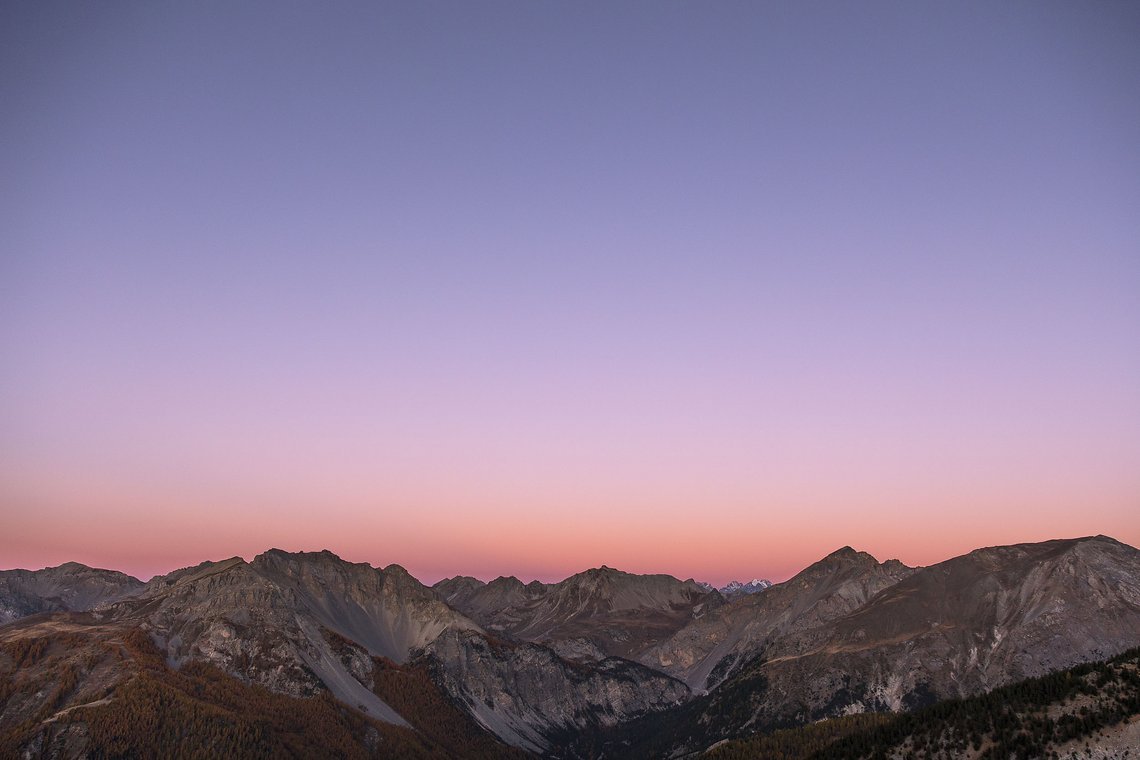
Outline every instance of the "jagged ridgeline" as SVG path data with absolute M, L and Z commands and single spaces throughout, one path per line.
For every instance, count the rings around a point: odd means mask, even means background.
M 329 552 L 294 554 L 272 550 L 253 559 L 208 562 L 142 583 L 120 573 L 69 564 L 40 571 L 0 571 L 0 757 L 668 757 L 708 751 L 710 757 L 1036 757 L 1095 746 L 1107 758 L 1139 743 L 1137 648 L 1140 644 L 1140 551 L 1105 536 L 981 549 L 927 568 L 912 568 L 844 547 L 780 585 L 736 584 L 725 592 L 695 581 L 595 568 L 553 584 L 457 577 L 427 588 L 396 564 L 381 568 L 343 561 Z

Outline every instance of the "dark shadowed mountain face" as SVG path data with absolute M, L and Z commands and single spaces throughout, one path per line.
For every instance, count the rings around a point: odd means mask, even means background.
M 383 568 L 345 562 L 329 552 L 292 554 L 271 549 L 250 562 L 237 558 L 179 570 L 145 584 L 121 574 L 70 565 L 38 572 L 8 571 L 0 574 L 1 601 L 13 620 L 0 626 L 0 753 L 68 757 L 111 752 L 104 743 L 124 721 L 169 720 L 170 735 L 140 736 L 133 752 L 145 754 L 198 735 L 207 754 L 211 736 L 228 737 L 226 747 L 258 747 L 250 756 L 310 745 L 288 734 L 286 714 L 302 710 L 310 727 L 365 756 L 449 754 L 460 757 L 518 756 L 518 750 L 551 757 L 666 756 L 771 728 L 869 711 L 908 711 L 944 698 L 965 696 L 1140 645 L 1140 551 L 1108 538 L 1096 537 L 982 549 L 928 568 L 913 569 L 844 547 L 784 583 L 730 600 L 691 581 L 597 568 L 552 584 L 456 577 L 428 589 L 396 564 Z M 240 716 L 242 702 L 258 705 L 257 731 Z M 216 715 L 214 728 L 200 729 L 202 715 Z M 155 704 L 174 712 L 160 719 Z
M 486 630 L 518 640 L 549 645 L 579 659 L 596 659 L 601 656 L 618 656 L 632 658 L 724 603 L 717 592 L 707 590 L 691 580 L 681 581 L 669 575 L 634 575 L 603 566 L 574 575 L 558 583 L 546 585 L 535 582 L 525 585 L 516 578 L 500 578 L 487 584 L 468 578 L 458 578 L 442 581 L 434 587 L 444 600 L 480 623 Z

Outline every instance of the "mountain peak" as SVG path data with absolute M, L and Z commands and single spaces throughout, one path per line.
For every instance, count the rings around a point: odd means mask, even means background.
M 554 585 L 565 587 L 572 587 L 586 585 L 593 586 L 600 583 L 613 582 L 619 579 L 629 577 L 636 577 L 622 571 L 604 565 L 588 569 L 574 574 Z
M 880 564 L 874 556 L 866 552 L 857 550 L 848 545 L 836 550 L 829 554 L 820 561 L 831 564 L 837 562 L 847 565 L 851 564 L 866 565 L 878 565 Z

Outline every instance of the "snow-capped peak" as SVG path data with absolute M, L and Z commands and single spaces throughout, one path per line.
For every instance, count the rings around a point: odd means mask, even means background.
M 770 587 L 772 584 L 769 580 L 756 578 L 746 583 L 738 581 L 732 581 L 718 590 L 726 596 L 757 593 Z

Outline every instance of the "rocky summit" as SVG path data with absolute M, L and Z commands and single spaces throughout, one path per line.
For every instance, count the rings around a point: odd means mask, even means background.
M 1140 647 L 1140 551 L 1105 536 L 984 548 L 928 567 L 913 568 L 844 546 L 782 584 L 737 584 L 724 591 L 665 575 L 636 575 L 601 566 L 548 585 L 505 576 L 488 582 L 460 575 L 427 588 L 398 565 L 376 567 L 342 560 L 330 552 L 298 553 L 270 550 L 254 558 L 206 562 L 143 582 L 120 573 L 70 563 L 41 571 L 0 571 L 0 757 L 151 756 L 191 747 L 197 754 L 395 757 L 659 757 L 753 745 L 775 730 L 803 732 L 802 747 L 819 747 L 885 716 L 924 713 L 950 699 L 972 698 Z M 1140 705 L 1129 708 L 1130 660 L 1112 665 L 1113 697 L 1099 697 L 1106 720 L 1137 721 Z M 1097 688 L 1095 676 L 1082 676 L 1085 690 Z M 1057 740 L 1076 741 L 1058 727 Z

